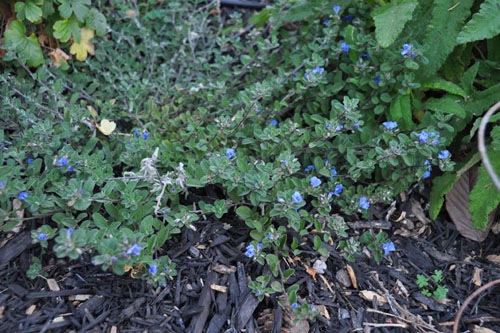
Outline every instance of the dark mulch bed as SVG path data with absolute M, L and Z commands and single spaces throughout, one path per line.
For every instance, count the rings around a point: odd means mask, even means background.
M 20 232 L 7 242 L 7 235 L 3 233 L 0 251 L 0 332 L 269 332 L 450 332 L 457 311 L 466 298 L 479 287 L 474 284 L 475 275 L 482 284 L 500 278 L 500 267 L 490 255 L 500 255 L 500 236 L 492 234 L 481 244 L 460 237 L 451 223 L 426 221 L 419 212 L 420 206 L 414 201 L 408 208 L 407 218 L 398 222 L 376 221 L 350 222 L 352 235 L 371 228 L 375 231 L 383 229 L 390 234 L 398 250 L 378 264 L 362 254 L 354 264 L 346 262 L 335 247 L 327 245 L 330 255 L 326 260 L 327 271 L 314 277 L 305 272 L 318 258 L 312 248 L 312 236 L 302 237 L 303 254 L 298 258 L 286 258 L 281 264 L 296 268 L 296 274 L 288 282 L 300 284 L 300 298 L 316 305 L 322 314 L 314 324 L 303 321 L 295 322 L 291 314 L 280 307 L 276 298 L 270 296 L 260 304 L 247 286 L 248 279 L 267 273 L 260 265 L 243 256 L 244 246 L 250 240 L 248 228 L 237 217 L 221 221 L 213 219 L 196 223 L 197 231 L 186 229 L 164 249 L 178 265 L 178 275 L 166 287 L 154 289 L 142 281 L 126 276 L 118 277 L 90 264 L 90 255 L 84 255 L 79 261 L 57 260 L 49 255 L 41 253 L 39 247 L 31 247 L 28 232 Z M 467 309 L 462 320 L 461 332 L 477 324 L 500 333 L 500 293 L 493 288 L 481 294 Z M 430 274 L 435 269 L 441 269 L 445 277 L 444 283 L 449 290 L 448 300 L 439 303 L 420 294 L 416 282 L 416 274 Z M 47 277 L 31 280 L 25 275 L 33 255 L 41 257 Z

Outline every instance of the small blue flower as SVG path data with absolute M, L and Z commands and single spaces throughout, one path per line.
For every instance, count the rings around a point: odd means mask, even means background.
M 425 178 L 423 179 L 429 178 L 431 174 L 430 171 L 426 171 L 426 173 L 425 171 L 422 177 Z
M 32 158 L 28 158 L 27 161 L 28 165 L 31 165 L 33 163 L 34 159 Z
M 344 42 L 341 43 L 341 48 L 343 52 L 348 52 L 350 47 L 349 44 L 348 44 Z
M 73 228 L 69 228 L 66 233 L 66 235 L 68 238 L 71 237 L 72 234 L 74 230 Z
M 278 121 L 274 119 L 269 122 L 269 124 L 273 126 L 277 126 L 278 125 Z
M 171 192 L 176 192 L 176 187 L 172 187 L 171 190 Z
M 377 76 L 375 76 L 374 80 L 377 86 L 381 85 L 380 84 L 380 78 L 377 74 Z
M 258 243 L 257 245 L 257 249 L 260 250 L 263 248 L 263 244 L 262 243 Z
M 352 15 L 345 15 L 344 14 L 343 19 L 348 22 L 352 22 L 354 20 L 354 16 Z
M 401 52 L 401 55 L 405 57 L 409 57 L 408 56 L 412 58 L 416 55 L 415 54 L 413 50 L 413 46 L 410 44 L 403 44 L 403 48 Z
M 424 131 L 423 130 L 420 134 L 419 132 L 418 138 L 421 143 L 426 143 L 429 137 L 428 133 Z
M 338 131 L 342 131 L 344 129 L 343 125 L 338 125 L 335 130 Z
M 138 254 L 139 256 L 142 249 L 138 244 L 134 243 L 126 252 L 127 255 L 131 255 L 132 254 L 137 256 Z
M 316 170 L 314 165 L 309 165 L 305 168 L 305 172 L 314 171 Z
M 305 72 L 304 75 L 306 78 L 307 79 L 309 79 L 310 73 L 309 72 Z
M 0 181 L 0 188 L 2 188 L 6 186 L 6 182 L 2 181 L 1 183 Z
M 233 148 L 228 148 L 226 151 L 226 157 L 229 159 L 231 159 L 235 157 L 236 156 L 235 152 Z
M 262 293 L 260 289 L 257 289 L 255 293 L 257 296 L 261 294 Z
M 22 201 L 26 199 L 28 197 L 28 193 L 25 191 L 23 191 L 19 193 L 18 198 L 18 199 Z
M 5 146 L 0 147 L 3 148 L 1 149 L 5 151 L 9 149 Z
M 143 139 L 148 139 L 149 137 L 149 133 L 145 132 L 142 134 Z
M 326 123 L 326 128 L 329 129 L 331 128 L 331 124 L 329 122 L 327 125 Z
M 256 253 L 255 248 L 253 244 L 249 244 L 246 248 L 246 250 L 245 255 L 250 258 L 254 256 Z
M 333 194 L 337 196 L 340 195 L 340 194 L 343 190 L 343 184 L 337 184 L 335 187 Z
M 325 25 L 327 25 L 332 21 L 330 19 L 327 19 L 323 21 L 324 26 Z
M 139 135 L 140 134 L 140 130 L 139 129 L 135 129 L 137 130 L 134 130 L 133 134 L 135 135 Z
M 337 176 L 337 174 L 338 174 L 336 169 L 334 168 L 333 167 L 330 171 L 330 172 L 332 175 L 332 177 Z
M 315 67 L 312 71 L 313 74 L 319 74 L 319 75 L 324 73 L 324 68 L 322 67 Z
M 149 273 L 153 275 L 155 275 L 157 272 L 157 266 L 155 265 L 150 265 L 149 269 Z
M 385 255 L 389 255 L 391 251 L 392 252 L 396 250 L 395 246 L 393 242 L 389 242 L 382 245 Z
M 388 121 L 381 124 L 388 130 L 392 130 L 398 127 L 398 126 L 397 122 L 392 121 Z
M 311 186 L 316 187 L 320 185 L 322 184 L 320 183 L 322 183 L 320 179 L 315 176 L 313 176 L 310 180 L 310 182 Z
M 429 160 L 427 160 L 424 162 L 424 166 L 426 166 L 428 171 L 432 170 L 432 166 Z
M 78 194 L 82 195 L 84 192 L 84 190 L 83 189 L 79 189 L 78 192 Z
M 293 309 L 294 309 L 298 308 L 298 304 L 295 302 L 291 305 Z
M 169 271 L 169 267 L 164 267 L 164 271 Z
M 313 303 L 311 306 L 311 311 L 315 311 L 316 309 L 315 305 Z
M 281 163 L 282 164 L 286 166 L 288 165 L 288 161 L 286 160 L 282 160 Z
M 359 124 L 354 124 L 353 127 L 355 129 L 359 129 L 360 125 L 359 127 Z
M 257 109 L 256 112 L 258 113 L 262 113 L 263 109 L 261 108 L 259 109 Z
M 340 12 L 341 7 L 337 5 L 336 4 L 333 8 L 334 13 L 337 14 Z
M 303 199 L 300 193 L 301 192 L 295 191 L 292 196 L 292 202 L 295 203 L 301 203 Z
M 438 159 L 448 159 L 451 155 L 449 151 L 447 150 L 443 150 L 437 155 Z
M 48 239 L 48 235 L 44 233 L 38 233 L 38 238 L 40 241 L 44 241 Z
M 361 197 L 359 201 L 359 207 L 362 209 L 368 209 L 370 206 L 370 204 L 366 197 Z
M 268 239 L 273 240 L 274 238 L 273 234 L 272 233 L 268 233 L 267 236 Z
M 60 159 L 56 161 L 56 165 L 59 166 L 63 166 L 67 165 L 69 161 L 67 157 L 61 157 Z
M 72 172 L 70 171 L 74 171 L 75 167 L 74 169 L 74 166 L 70 165 L 69 167 L 68 165 L 67 171 Z

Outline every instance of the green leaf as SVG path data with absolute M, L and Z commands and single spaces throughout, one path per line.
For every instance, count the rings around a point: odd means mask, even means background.
M 466 110 L 457 102 L 461 102 L 457 98 L 449 95 L 446 95 L 440 98 L 431 98 L 425 103 L 425 107 L 430 110 L 447 114 L 453 114 L 463 119 L 466 115 Z
M 43 54 L 39 43 L 35 35 L 33 34 L 26 38 L 26 29 L 23 23 L 19 20 L 15 20 L 10 22 L 7 29 L 4 34 L 4 38 L 6 46 L 14 50 L 19 58 L 20 62 L 28 64 L 29 66 L 36 67 L 43 63 Z
M 472 94 L 474 90 L 473 84 L 478 72 L 479 66 L 480 64 L 481 63 L 477 62 L 469 68 L 463 75 L 461 80 L 460 85 L 467 94 Z
M 400 95 L 392 101 L 390 107 L 389 112 L 392 120 L 397 122 L 401 130 L 412 130 L 415 126 L 412 119 L 412 113 L 411 108 L 410 95 Z
M 435 0 L 432 12 L 432 18 L 430 24 L 428 25 L 425 38 L 423 42 L 422 51 L 425 56 L 429 61 L 423 68 L 423 73 L 427 76 L 433 75 L 442 66 L 446 59 L 452 52 L 456 44 L 455 40 L 465 20 L 470 14 L 470 8 L 474 1 L 472 0 L 462 0 L 458 6 L 454 6 L 451 10 L 452 5 L 448 1 Z
M 499 34 L 500 34 L 500 6 L 498 0 L 487 0 L 481 4 L 479 12 L 475 13 L 470 21 L 465 26 L 458 36 L 456 41 L 460 44 L 466 43 L 479 40 L 491 38 Z
M 270 14 L 271 8 L 266 8 L 255 14 L 249 19 L 249 23 L 256 25 L 257 27 L 261 27 L 265 25 L 268 21 L 270 18 Z
M 245 206 L 241 206 L 236 209 L 236 214 L 241 218 L 244 220 L 251 218 L 253 214 L 252 210 L 249 207 Z
M 432 220 L 436 219 L 443 205 L 444 201 L 444 197 L 451 189 L 457 180 L 458 178 L 456 174 L 450 173 L 446 173 L 441 176 L 434 178 L 430 195 L 429 202 L 430 202 L 429 215 Z
M 70 38 L 74 39 L 77 44 L 81 41 L 81 34 L 79 24 L 75 16 L 71 16 L 69 19 L 65 19 L 56 21 L 53 26 L 54 32 L 54 37 L 58 39 L 63 42 L 67 42 Z
M 436 77 L 431 79 L 430 79 L 422 83 L 422 88 L 426 88 L 436 90 L 440 90 L 445 91 L 452 94 L 461 96 L 462 97 L 467 97 L 467 93 L 458 85 L 449 81 L 445 80 L 441 78 Z
M 80 22 L 84 22 L 86 16 L 89 10 L 89 8 L 85 5 L 90 5 L 92 1 L 88 0 L 57 0 L 60 4 L 58 8 L 59 12 L 62 17 L 66 19 L 70 18 L 73 14 Z
M 31 22 L 34 23 L 38 21 L 42 18 L 42 10 L 41 6 L 43 5 L 43 0 L 25 0 L 25 2 L 15 2 L 15 10 L 17 14 L 18 19 L 22 20 L 26 19 Z
M 385 48 L 393 44 L 403 30 L 405 25 L 412 17 L 413 12 L 418 4 L 417 0 L 396 5 L 392 3 L 389 3 L 379 8 L 372 13 L 376 28 L 375 35 L 377 40 L 381 46 Z
M 102 36 L 107 32 L 108 28 L 108 27 L 105 16 L 96 9 L 92 8 L 88 13 L 86 17 L 86 26 L 91 29 L 95 31 L 97 36 Z
M 478 178 L 476 183 L 470 194 L 469 200 L 470 198 L 469 210 L 471 213 L 473 224 L 475 228 L 485 230 L 488 224 L 488 216 L 500 203 L 500 191 L 498 191 L 492 182 L 484 166 L 481 166 L 479 170 Z M 490 149 L 488 152 L 489 158 L 493 167 L 497 174 L 500 172 L 500 152 Z

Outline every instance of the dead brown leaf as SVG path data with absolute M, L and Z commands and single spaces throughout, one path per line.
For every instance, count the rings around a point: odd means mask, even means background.
M 59 67 L 64 63 L 62 62 L 67 62 L 70 58 L 71 57 L 59 48 L 56 49 L 48 53 L 52 61 L 52 65 L 54 65 L 55 67 Z
M 374 291 L 367 290 L 364 290 L 360 291 L 360 296 L 364 299 L 371 302 L 374 298 L 375 298 L 378 305 L 382 305 L 387 303 L 387 300 L 381 295 Z

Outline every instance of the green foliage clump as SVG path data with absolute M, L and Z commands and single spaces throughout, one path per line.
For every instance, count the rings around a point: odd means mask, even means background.
M 467 45 L 451 47 L 448 39 L 439 53 L 429 49 L 432 25 L 424 13 L 434 9 L 433 21 L 442 13 L 442 7 L 413 2 L 392 32 L 381 36 L 381 15 L 395 15 L 391 8 L 380 8 L 368 2 L 295 1 L 291 7 L 285 0 L 254 15 L 250 29 L 239 13 L 235 12 L 224 22 L 210 13 L 216 4 L 193 0 L 181 3 L 151 0 L 112 4 L 99 9 L 109 18 L 110 30 L 106 37 L 96 42 L 95 58 L 84 63 L 72 63 L 65 71 L 42 64 L 34 73 L 25 67 L 11 67 L 1 77 L 0 144 L 0 229 L 10 231 L 26 220 L 45 220 L 34 224 L 32 238 L 44 248 L 51 248 L 57 256 L 75 259 L 88 252 L 94 264 L 121 274 L 127 272 L 156 284 L 166 284 L 176 272 L 176 265 L 166 253 L 183 228 L 197 229 L 210 215 L 249 227 L 251 241 L 241 246 L 241 259 L 268 266 L 271 275 L 258 277 L 249 285 L 260 300 L 273 293 L 285 295 L 285 303 L 301 315 L 314 318 L 316 311 L 304 300 L 298 286 L 289 282 L 295 271 L 284 262 L 284 258 L 311 252 L 324 257 L 337 250 L 348 260 L 360 260 L 363 247 L 369 248 L 378 263 L 395 248 L 384 232 L 368 232 L 359 237 L 349 237 L 347 219 L 371 218 L 374 205 L 389 205 L 400 192 L 423 185 L 433 172 L 453 170 L 452 148 L 471 139 L 462 135 L 468 124 L 489 106 L 499 88 L 491 74 L 496 65 L 476 58 Z M 462 10 L 449 24 L 450 34 L 441 38 L 457 38 L 456 23 L 467 18 Z M 463 59 L 461 81 L 449 76 L 456 57 Z M 60 10 L 77 21 L 79 7 L 67 6 Z M 104 121 L 117 125 L 103 131 Z M 36 264 L 29 275 L 36 276 Z M 478 65 L 468 66 L 473 58 Z
M 425 296 L 430 297 L 434 297 L 438 302 L 447 298 L 448 288 L 440 284 L 443 280 L 442 270 L 435 270 L 433 275 L 432 273 L 430 278 L 426 276 L 421 274 L 417 274 L 417 278 L 416 282 L 421 292 Z

